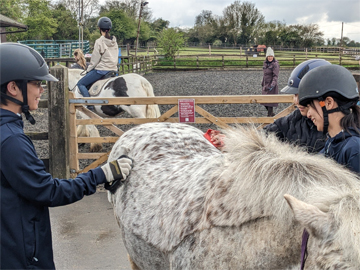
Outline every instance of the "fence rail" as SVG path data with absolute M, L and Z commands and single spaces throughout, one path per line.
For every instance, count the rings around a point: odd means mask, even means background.
M 154 69 L 171 68 L 175 69 L 182 68 L 190 68 L 194 69 L 209 68 L 241 68 L 262 67 L 264 59 L 256 56 L 250 56 L 246 54 L 199 54 L 197 55 L 182 55 L 176 56 L 171 59 L 167 59 L 162 56 L 157 56 L 155 59 L 157 63 L 153 65 Z M 319 54 L 309 55 L 302 55 L 300 56 L 295 54 L 280 58 L 277 60 L 281 62 L 280 67 L 286 67 L 293 68 L 302 62 L 311 58 L 318 58 Z M 321 58 L 335 64 L 343 65 L 349 67 L 358 68 L 360 62 L 351 56 L 333 55 L 328 55 L 325 59 L 322 55 Z
M 161 96 L 153 97 L 131 98 L 127 97 L 123 98 L 108 98 L 104 99 L 94 98 L 74 98 L 73 93 L 69 93 L 70 113 L 70 165 L 72 176 L 89 170 L 98 166 L 107 159 L 108 153 L 101 152 L 95 153 L 79 153 L 78 148 L 78 143 L 115 143 L 124 132 L 118 125 L 138 124 L 142 124 L 150 122 L 179 122 L 179 117 L 171 117 L 178 112 L 178 101 L 181 99 L 194 99 L 195 103 L 195 111 L 198 115 L 195 118 L 195 124 L 214 124 L 222 128 L 228 128 L 230 124 L 246 124 L 253 123 L 262 124 L 258 127 L 262 127 L 265 124 L 271 123 L 276 119 L 286 115 L 295 109 L 292 103 L 293 95 L 247 95 L 239 96 L 235 95 L 215 96 Z M 103 118 L 88 110 L 83 107 L 85 99 L 87 104 L 99 104 L 99 101 L 108 105 L 144 105 L 148 104 L 169 105 L 173 106 L 159 117 L 142 119 L 136 118 Z M 287 103 L 292 104 L 287 108 L 273 117 L 226 117 L 216 116 L 203 109 L 200 105 L 207 104 L 255 104 L 258 103 Z M 103 137 L 93 138 L 77 137 L 76 130 L 78 125 L 100 125 L 113 131 L 118 136 L 112 137 Z M 79 159 L 97 159 L 83 170 L 79 168 Z M 79 110 L 86 114 L 90 119 L 76 119 L 75 110 Z
M 118 74 L 135 73 L 143 74 L 155 70 L 155 71 L 169 69 L 177 70 L 184 69 L 190 70 L 203 69 L 221 69 L 262 68 L 264 59 L 262 57 L 255 57 L 244 54 L 198 54 L 196 55 L 180 55 L 176 56 L 171 59 L 167 59 L 162 55 L 119 56 Z M 321 54 L 321 58 L 327 60 L 333 64 L 337 64 L 345 66 L 350 69 L 359 67 L 359 61 L 349 55 L 328 54 L 325 58 Z M 313 58 L 319 58 L 319 54 L 298 55 L 294 54 L 279 58 L 281 68 L 293 68 L 304 61 Z M 60 63 L 68 67 L 76 61 L 72 58 L 69 57 L 65 58 L 46 58 L 45 60 L 50 67 Z
M 81 47 L 83 49 L 84 53 L 88 53 L 90 50 L 90 44 L 88 40 L 86 40 L 80 43 L 78 40 L 25 40 L 23 41 L 18 41 L 18 43 L 24 44 L 35 49 L 37 51 L 45 58 L 58 58 L 66 56 L 71 57 L 74 50 Z

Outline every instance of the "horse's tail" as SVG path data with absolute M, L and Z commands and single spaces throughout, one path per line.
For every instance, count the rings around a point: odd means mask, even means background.
M 160 117 L 161 114 L 159 108 L 157 104 L 150 104 L 152 105 L 147 105 L 146 112 L 146 118 L 156 118 Z M 149 97 L 153 97 L 155 96 L 154 94 L 152 85 L 144 78 L 142 78 L 141 81 L 142 86 L 145 91 L 147 96 Z

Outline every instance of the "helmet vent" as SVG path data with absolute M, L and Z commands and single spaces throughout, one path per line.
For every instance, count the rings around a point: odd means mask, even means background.
M 40 68 L 42 65 L 43 67 L 44 61 L 40 54 L 33 50 L 29 50 L 30 52 L 36 59 L 39 64 Z
M 310 68 L 309 65 L 306 65 L 301 71 L 298 76 L 299 79 L 302 79 L 304 75 L 308 72 Z

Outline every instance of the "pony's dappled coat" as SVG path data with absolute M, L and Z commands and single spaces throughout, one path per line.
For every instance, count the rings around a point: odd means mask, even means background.
M 335 240 L 330 243 L 321 238 L 318 242 L 315 236 L 310 238 L 310 246 L 317 257 L 312 258 L 310 253 L 307 267 L 315 269 L 324 269 L 316 260 L 329 261 L 334 254 L 322 251 L 330 249 L 332 242 L 336 244 L 341 257 L 354 269 L 359 266 L 360 258 L 359 232 L 360 224 L 359 201 L 359 178 L 333 161 L 318 155 L 310 155 L 301 149 L 280 142 L 272 135 L 268 136 L 252 127 L 248 128 L 238 127 L 224 131 L 226 135 L 225 144 L 225 152 L 221 153 L 205 139 L 201 131 L 188 125 L 164 123 L 151 123 L 135 127 L 124 134 L 115 145 L 108 160 L 114 160 L 125 146 L 135 165 L 127 182 L 111 198 L 116 216 L 123 231 L 125 244 L 131 257 L 140 268 L 149 269 L 182 269 L 230 269 L 239 268 L 262 269 L 267 268 L 290 269 L 299 263 L 302 227 L 295 219 L 283 196 L 289 194 L 315 206 L 328 215 L 333 222 L 330 233 Z M 322 252 L 315 253 L 316 248 Z M 153 257 L 144 255 L 152 253 Z

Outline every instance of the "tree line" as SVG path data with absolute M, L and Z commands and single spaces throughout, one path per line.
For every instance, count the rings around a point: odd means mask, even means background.
M 360 43 L 345 37 L 341 40 L 334 38 L 325 40 L 317 24 L 301 25 L 302 24 L 288 25 L 284 22 L 276 21 L 266 22 L 264 16 L 252 2 L 235 1 L 224 9 L 221 16 L 214 15 L 211 10 L 203 10 L 194 20 L 194 26 L 188 29 L 178 28 L 169 28 L 170 22 L 161 18 L 154 18 L 148 4 L 142 8 L 141 25 L 139 36 L 140 45 L 152 42 L 157 45 L 175 42 L 177 47 L 185 41 L 216 45 L 228 44 L 246 46 L 258 44 L 264 44 L 269 46 L 298 47 L 307 47 L 327 45 L 336 46 L 342 45 L 353 47 L 360 47 Z M 93 43 L 100 35 L 97 25 L 97 20 L 103 16 L 109 17 L 113 23 L 113 28 L 111 32 L 117 39 L 120 44 L 135 44 L 136 40 L 141 0 L 108 0 L 100 6 L 99 0 L 82 0 L 82 8 L 79 9 L 79 0 L 0 0 L 2 14 L 28 26 L 27 32 L 6 35 L 8 41 L 49 39 L 58 40 L 78 40 L 79 30 L 79 21 L 83 26 L 83 38 Z

